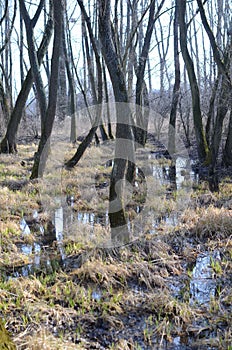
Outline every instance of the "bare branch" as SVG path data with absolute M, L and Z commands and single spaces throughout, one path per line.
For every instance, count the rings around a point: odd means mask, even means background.
M 33 29 L 34 28 L 38 20 L 44 5 L 45 0 L 41 0 L 34 16 L 31 21 L 32 25 Z
M 0 20 L 0 26 L 1 26 L 3 22 L 7 15 L 8 7 L 8 0 L 5 0 L 5 10 L 3 15 L 1 19 Z
M 207 34 L 209 38 L 213 53 L 214 58 L 220 72 L 226 76 L 229 81 L 230 81 L 230 79 L 223 61 L 221 59 L 219 50 L 213 33 L 208 23 L 205 13 L 203 5 L 201 0 L 197 0 L 202 21 L 204 27 Z
M 4 44 L 3 45 L 0 49 L 0 55 L 5 49 L 5 48 L 7 45 L 10 39 L 14 26 L 15 19 L 16 17 L 17 8 L 17 4 L 16 0 L 14 2 L 14 10 L 11 26 L 9 31 L 6 37 L 5 38 Z

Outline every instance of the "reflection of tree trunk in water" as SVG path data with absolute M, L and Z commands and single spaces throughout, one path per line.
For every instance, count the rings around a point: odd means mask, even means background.
M 176 176 L 176 161 L 172 159 L 171 164 L 168 169 L 168 176 L 170 183 L 170 184 L 167 195 L 168 198 L 173 197 L 174 199 L 174 193 L 177 189 Z

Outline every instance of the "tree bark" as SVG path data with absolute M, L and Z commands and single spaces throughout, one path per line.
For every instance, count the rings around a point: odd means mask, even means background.
M 151 2 L 149 13 L 149 18 L 146 32 L 143 45 L 141 51 L 140 57 L 139 58 L 139 62 L 136 73 L 137 78 L 136 85 L 136 105 L 141 106 L 143 105 L 142 101 L 144 85 L 144 78 L 146 63 L 147 62 L 150 45 L 154 24 L 164 4 L 165 0 L 162 0 L 158 8 L 156 15 L 155 14 L 155 6 L 156 2 L 153 0 Z M 147 113 L 142 114 L 141 108 L 137 109 L 136 117 L 135 140 L 139 145 L 145 146 L 146 140 L 146 133 L 148 122 L 148 118 L 146 118 Z
M 200 102 L 200 95 L 196 77 L 193 62 L 190 56 L 187 45 L 187 26 L 185 21 L 186 7 L 186 0 L 178 0 L 179 17 L 180 33 L 180 43 L 182 55 L 186 66 L 187 71 L 191 89 L 192 101 L 192 107 L 194 126 L 197 146 L 198 156 L 200 163 L 204 163 L 208 160 L 208 156 L 209 152 L 203 128 L 201 111 Z
M 209 105 L 209 109 L 207 115 L 207 120 L 205 129 L 206 131 L 206 138 L 208 145 L 210 142 L 212 130 L 212 124 L 214 116 L 214 111 L 215 101 L 217 93 L 219 81 L 219 75 L 216 80 L 212 89 Z
M 31 175 L 31 179 L 42 177 L 44 172 L 45 167 L 49 148 L 49 139 L 51 135 L 52 130 L 55 117 L 57 103 L 57 99 L 59 76 L 59 62 L 61 50 L 62 38 L 62 26 L 64 5 L 62 0 L 53 0 L 53 7 L 54 29 L 54 36 L 53 49 L 51 63 L 51 73 L 49 85 L 49 100 L 44 123 L 43 127 L 40 141 L 37 152 L 35 156 L 34 162 Z
M 220 85 L 220 89 L 219 96 L 217 103 L 217 111 L 215 124 L 213 132 L 210 150 L 211 150 L 211 165 L 213 169 L 215 168 L 217 161 L 218 153 L 222 135 L 223 121 L 226 115 L 229 108 L 228 104 L 229 96 L 228 92 L 229 90 L 228 82 L 224 75 L 223 77 L 222 75 L 222 80 Z
M 174 154 L 175 152 L 175 142 L 176 128 L 176 124 L 177 108 L 179 99 L 180 91 L 180 69 L 179 52 L 179 48 L 178 41 L 179 43 L 178 26 L 178 12 L 179 14 L 178 5 L 178 1 L 176 0 L 175 5 L 175 11 L 173 27 L 174 43 L 174 56 L 175 76 L 175 80 L 173 88 L 172 102 L 169 123 L 168 146 L 168 150 L 170 154 Z
M 85 24 L 83 24 L 83 31 L 85 44 L 85 48 L 87 63 L 88 70 L 89 76 L 90 86 L 92 94 L 92 99 L 93 105 L 97 105 L 98 104 L 98 100 L 96 86 L 94 72 L 93 60 L 92 59 L 90 53 L 89 45 L 87 35 L 85 28 Z M 106 132 L 101 117 L 101 122 L 99 123 L 99 127 L 101 134 L 102 140 L 104 141 L 108 140 L 108 137 Z M 103 81 L 102 84 L 100 88 L 102 89 L 103 87 Z M 102 71 L 102 68 L 99 70 Z M 99 71 L 99 73 L 100 75 L 101 73 Z
M 131 125 L 131 115 L 128 103 L 128 98 L 125 80 L 117 54 L 113 43 L 110 18 L 110 10 L 111 12 L 110 2 L 106 0 L 99 0 L 99 29 L 102 46 L 102 52 L 108 69 L 112 84 L 116 103 L 116 114 L 117 120 L 116 131 L 115 152 L 113 168 L 111 174 L 109 195 L 110 199 L 109 208 L 109 216 L 111 228 L 111 237 L 114 242 L 129 242 L 129 231 L 128 231 L 123 200 L 123 181 L 125 180 L 126 170 L 128 159 L 134 161 L 134 148 L 133 135 Z M 124 146 L 126 142 L 127 147 Z
M 88 134 L 78 147 L 76 152 L 74 156 L 65 164 L 67 168 L 71 168 L 75 166 L 81 158 L 84 153 L 86 149 L 92 141 L 94 134 L 95 136 L 99 125 L 100 125 L 101 115 L 101 106 L 103 99 L 103 90 L 102 71 L 101 62 L 96 41 L 94 37 L 93 31 L 91 25 L 89 16 L 88 16 L 82 0 L 77 0 L 81 10 L 83 16 L 86 23 L 91 43 L 95 56 L 96 65 L 97 69 L 97 89 L 98 95 L 96 96 L 97 100 L 97 104 L 96 109 L 97 115 Z
M 232 110 L 230 113 L 230 119 L 229 124 L 227 137 L 225 145 L 223 152 L 223 164 L 227 167 L 232 166 Z
M 2 110 L 4 118 L 4 121 L 6 125 L 8 121 L 10 116 L 10 108 L 9 101 L 5 92 L 4 89 L 2 81 L 0 79 L 0 103 Z
M 47 108 L 47 100 L 45 91 L 42 78 L 40 71 L 40 66 L 37 55 L 36 50 L 36 46 L 34 38 L 34 28 L 38 20 L 42 10 L 45 0 L 40 0 L 37 10 L 33 18 L 31 20 L 28 13 L 26 8 L 24 0 L 20 0 L 20 7 L 23 19 L 25 24 L 27 37 L 28 49 L 29 58 L 32 71 L 33 78 L 35 85 L 39 104 L 41 117 L 41 129 L 43 129 L 43 125 Z
M 106 110 L 107 115 L 108 129 L 108 134 L 110 139 L 114 139 L 114 137 L 112 131 L 110 116 L 109 100 L 109 96 L 107 83 L 106 72 L 104 62 L 103 64 L 103 72 L 104 84 L 105 98 L 106 106 L 107 112 Z
M 68 81 L 69 85 L 70 105 L 69 111 L 71 116 L 71 124 L 70 141 L 74 143 L 76 140 L 77 136 L 76 135 L 76 98 L 75 85 L 70 65 L 70 60 L 67 47 L 68 47 L 65 32 L 65 28 L 68 29 L 67 26 L 67 19 L 66 22 L 66 26 L 65 23 L 65 19 L 63 20 L 62 41 L 62 47 L 64 55 L 65 64 Z

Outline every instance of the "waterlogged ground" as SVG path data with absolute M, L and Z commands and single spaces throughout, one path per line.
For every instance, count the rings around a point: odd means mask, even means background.
M 130 243 L 125 245 L 111 245 L 107 201 L 110 169 L 112 162 L 107 162 L 111 155 L 93 146 L 88 150 L 85 158 L 73 172 L 67 171 L 56 164 L 56 172 L 47 172 L 45 181 L 28 181 L 35 145 L 19 146 L 19 154 L 14 156 L 0 155 L 0 241 L 0 316 L 18 349 L 183 349 L 232 349 L 232 181 L 227 175 L 220 184 L 220 193 L 212 195 L 206 183 L 197 183 L 197 175 L 192 171 L 191 164 L 180 157 L 176 165 L 175 182 L 171 173 L 170 161 L 161 156 L 160 150 L 154 149 L 147 157 L 148 168 L 142 167 L 144 175 L 138 171 L 135 188 L 128 192 L 127 205 L 128 227 L 131 237 Z M 151 192 L 150 181 L 155 181 L 155 190 Z M 50 170 L 55 168 L 52 161 Z

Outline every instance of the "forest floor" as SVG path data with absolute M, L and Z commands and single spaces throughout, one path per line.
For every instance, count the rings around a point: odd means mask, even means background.
M 39 180 L 30 181 L 29 177 L 36 145 L 20 145 L 18 155 L 0 155 L 0 316 L 18 349 L 36 350 L 40 349 L 158 349 L 186 350 L 191 349 L 232 349 L 232 179 L 228 176 L 221 181 L 219 193 L 210 194 L 207 183 L 194 184 L 194 191 L 191 191 L 189 203 L 179 210 L 177 218 L 168 221 L 167 213 L 178 210 L 175 206 L 176 197 L 167 198 L 162 191 L 167 191 L 167 185 L 162 185 L 158 192 L 162 200 L 153 222 L 151 211 L 143 230 L 128 243 L 120 246 L 110 246 L 110 233 L 104 207 L 104 199 L 108 190 L 109 168 L 101 166 L 96 176 L 97 165 L 101 149 L 94 146 L 87 150 L 87 163 L 91 158 L 91 166 L 87 169 L 84 161 L 72 171 L 57 169 L 47 184 Z M 64 203 L 50 200 L 55 192 L 58 199 L 65 196 L 67 207 L 60 210 Z M 127 210 L 131 223 L 136 215 L 136 205 Z M 91 182 L 94 177 L 99 197 L 90 192 Z M 144 204 L 144 189 L 140 188 L 141 205 Z M 150 199 L 149 205 L 156 207 L 158 201 Z M 51 161 L 51 169 L 55 166 Z M 97 215 L 101 209 L 102 215 Z M 93 174 L 89 176 L 92 168 Z

